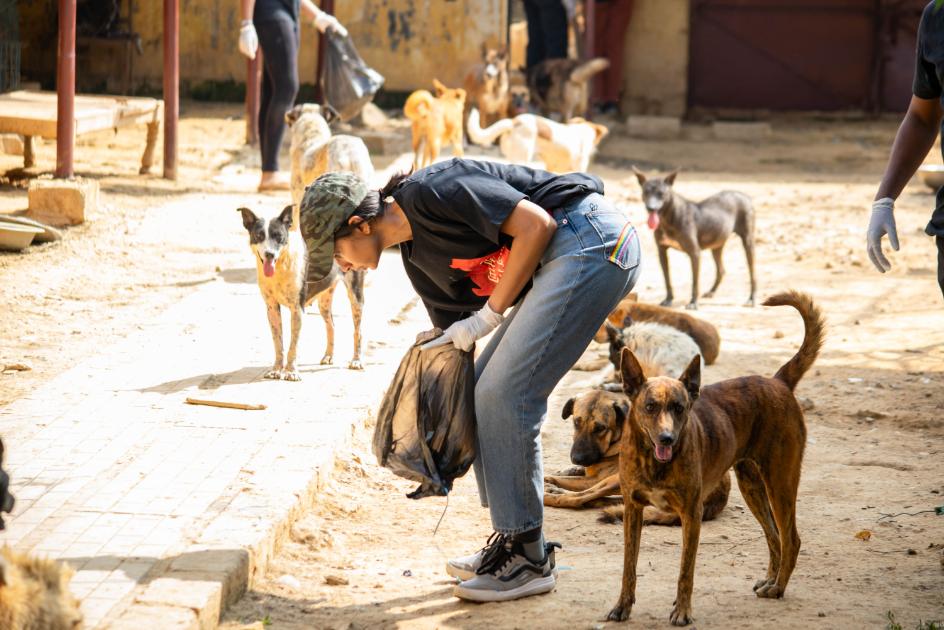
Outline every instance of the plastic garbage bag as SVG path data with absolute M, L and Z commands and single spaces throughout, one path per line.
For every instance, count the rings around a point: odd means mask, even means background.
M 461 351 L 450 344 L 437 347 L 421 351 L 418 344 L 411 348 L 402 361 L 381 404 L 373 437 L 373 451 L 380 465 L 389 469 L 397 475 L 420 483 L 419 487 L 406 496 L 413 499 L 448 494 L 455 479 L 465 474 L 475 458 L 476 435 L 474 405 L 474 353 Z
M 342 36 L 330 28 L 326 33 L 327 41 L 321 87 L 326 101 L 339 115 L 342 121 L 347 121 L 355 117 L 361 110 L 365 104 L 371 101 L 374 95 L 383 85 L 384 77 L 368 66 L 359 55 L 349 35 Z

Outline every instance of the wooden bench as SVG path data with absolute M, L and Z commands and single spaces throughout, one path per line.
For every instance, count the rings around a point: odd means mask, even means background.
M 76 137 L 92 132 L 142 124 L 147 125 L 147 138 L 139 173 L 144 174 L 149 172 L 153 162 L 153 156 L 162 117 L 163 101 L 155 98 L 88 95 L 75 95 L 74 109 Z M 32 140 L 34 136 L 55 140 L 57 133 L 57 96 L 55 92 L 46 92 L 21 90 L 0 95 L 0 133 L 12 133 L 24 136 L 24 167 L 31 167 L 34 163 Z

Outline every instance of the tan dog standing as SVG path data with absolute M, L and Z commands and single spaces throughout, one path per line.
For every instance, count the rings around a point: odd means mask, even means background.
M 410 94 L 404 106 L 404 115 L 411 120 L 412 146 L 414 153 L 414 169 L 418 169 L 432 164 L 438 157 L 444 144 L 452 144 L 454 155 L 463 158 L 463 112 L 467 93 L 461 88 L 451 89 L 434 78 L 435 97 L 426 90 L 418 90 Z
M 623 349 L 621 369 L 624 391 L 631 401 L 629 418 L 621 440 L 620 483 L 624 501 L 624 562 L 620 597 L 607 618 L 616 622 L 628 619 L 635 600 L 636 574 L 644 507 L 653 506 L 680 514 L 682 525 L 682 559 L 675 604 L 669 619 L 674 626 L 693 622 L 691 599 L 705 492 L 734 467 L 741 493 L 764 532 L 770 553 L 766 576 L 753 586 L 757 597 L 782 598 L 798 557 L 800 541 L 796 526 L 796 500 L 806 436 L 804 416 L 793 390 L 818 355 L 823 341 L 824 323 L 820 312 L 808 295 L 789 291 L 768 299 L 764 305 L 790 305 L 797 309 L 803 318 L 806 333 L 799 351 L 771 377 L 751 376 L 730 379 L 702 388 L 700 360 L 694 359 L 680 379 L 661 377 L 647 379 L 631 351 Z

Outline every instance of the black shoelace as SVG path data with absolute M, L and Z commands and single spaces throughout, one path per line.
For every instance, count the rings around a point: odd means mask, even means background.
M 512 545 L 512 536 L 502 534 L 498 532 L 494 532 L 488 540 L 486 546 L 482 548 L 483 554 L 481 564 L 475 573 L 482 575 L 499 571 L 513 556 Z

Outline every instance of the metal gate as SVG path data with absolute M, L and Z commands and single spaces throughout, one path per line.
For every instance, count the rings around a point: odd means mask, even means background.
M 916 26 L 926 0 L 691 0 L 691 22 L 688 106 L 710 108 L 793 110 L 889 109 L 900 110 L 907 106 L 913 69 Z

